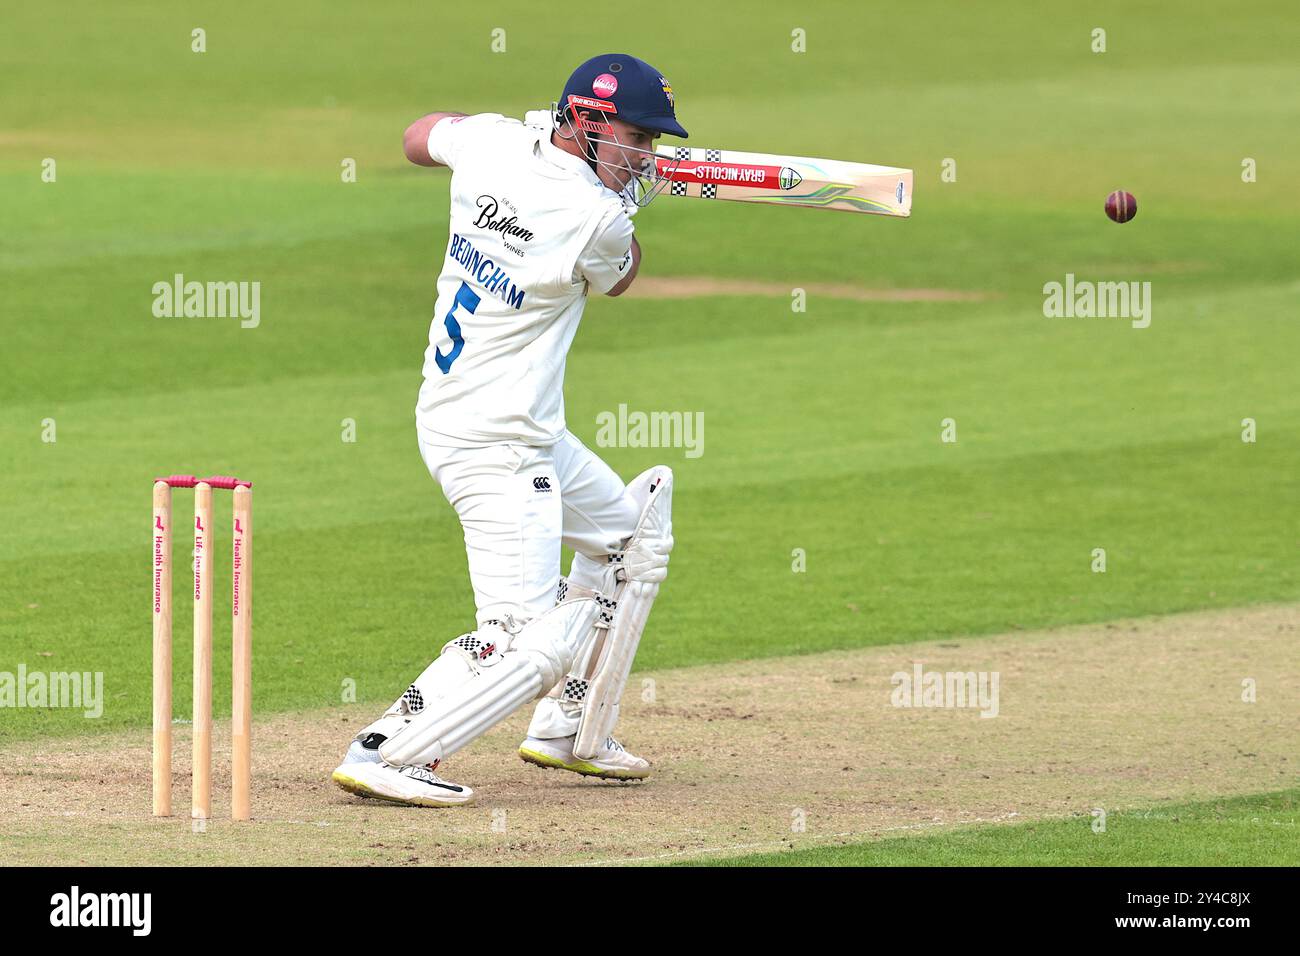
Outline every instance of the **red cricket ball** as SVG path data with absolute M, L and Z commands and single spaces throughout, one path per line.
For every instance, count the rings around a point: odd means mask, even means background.
M 1111 193 L 1107 198 L 1105 205 L 1106 212 L 1110 219 L 1118 223 L 1126 223 L 1135 217 L 1137 210 L 1136 198 L 1129 192 L 1118 190 Z

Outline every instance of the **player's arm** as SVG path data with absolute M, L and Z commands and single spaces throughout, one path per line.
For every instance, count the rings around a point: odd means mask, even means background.
M 627 274 L 621 279 L 608 291 L 607 296 L 620 296 L 631 284 L 636 277 L 641 259 L 641 252 L 638 240 L 633 236 L 631 244 L 630 253 L 632 261 Z
M 639 269 L 641 250 L 634 234 L 634 228 L 622 205 L 611 200 L 606 201 L 602 211 L 602 218 L 593 235 L 576 259 L 574 271 L 574 281 L 585 280 L 591 293 L 618 296 L 629 287 Z
M 429 154 L 429 135 L 435 125 L 446 117 L 466 116 L 462 113 L 444 111 L 431 113 L 417 120 L 408 126 L 404 135 L 404 152 L 407 159 L 417 165 L 432 167 L 445 165 L 434 160 Z

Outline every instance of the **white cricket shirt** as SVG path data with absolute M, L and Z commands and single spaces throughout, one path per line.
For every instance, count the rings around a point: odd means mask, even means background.
M 566 357 L 580 320 L 589 287 L 604 295 L 630 268 L 633 227 L 619 197 L 599 181 L 586 162 L 551 145 L 548 112 L 526 113 L 526 123 L 494 113 L 445 118 L 432 127 L 427 146 L 432 159 L 451 167 L 449 239 L 441 271 L 416 413 L 417 425 L 427 443 L 464 446 L 517 442 L 542 446 L 555 444 L 566 430 L 562 392 Z

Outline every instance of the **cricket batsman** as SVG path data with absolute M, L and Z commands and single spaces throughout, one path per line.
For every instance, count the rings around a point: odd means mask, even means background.
M 671 551 L 671 469 L 656 465 L 627 483 L 566 429 L 562 391 L 566 358 L 590 293 L 619 296 L 634 282 L 642 259 L 631 218 L 665 186 L 672 169 L 656 169 L 653 141 L 661 135 L 688 136 L 676 119 L 673 88 L 658 70 L 628 54 L 602 54 L 577 67 L 551 111 L 529 111 L 522 122 L 496 113 L 431 112 L 405 130 L 404 153 L 415 165 L 451 167 L 449 240 L 443 261 L 416 412 L 419 449 L 428 470 L 461 520 L 476 608 L 476 629 L 453 639 L 384 714 L 357 734 L 332 779 L 348 792 L 419 806 L 460 805 L 474 799 L 470 786 L 445 780 L 435 772 L 444 760 L 526 704 L 537 701 L 520 754 L 527 763 L 620 781 L 647 777 L 650 762 L 625 750 L 613 736 L 621 695 Z M 561 544 L 575 551 L 569 575 L 560 578 Z

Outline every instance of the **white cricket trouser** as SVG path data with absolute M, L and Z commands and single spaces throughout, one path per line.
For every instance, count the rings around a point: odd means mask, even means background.
M 522 624 L 554 605 L 560 572 L 561 544 L 575 550 L 575 580 L 588 576 L 577 573 L 583 556 L 604 565 L 605 556 L 618 550 L 635 529 L 640 510 L 626 493 L 626 485 L 615 472 L 567 430 L 560 442 L 548 447 L 514 444 L 467 447 L 436 446 L 419 439 L 422 458 L 461 520 L 476 603 L 476 623 L 510 616 Z M 537 738 L 561 737 L 576 733 L 581 706 L 544 697 L 538 704 L 528 733 Z

